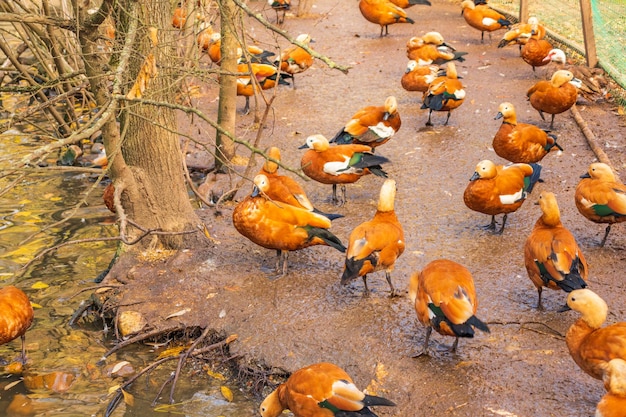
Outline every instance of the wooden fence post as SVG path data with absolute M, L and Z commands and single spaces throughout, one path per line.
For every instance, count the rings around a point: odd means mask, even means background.
M 529 15 L 528 6 L 528 0 L 520 0 L 520 4 L 519 21 L 521 23 L 526 23 L 528 20 Z
M 594 68 L 598 63 L 593 25 L 592 17 L 591 0 L 580 0 L 581 15 L 586 58 L 587 64 L 590 68 Z

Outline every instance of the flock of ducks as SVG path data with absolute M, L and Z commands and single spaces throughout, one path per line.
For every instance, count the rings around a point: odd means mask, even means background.
M 254 191 L 236 206 L 232 223 L 240 233 L 255 243 L 278 252 L 277 273 L 285 275 L 287 252 L 315 245 L 328 245 L 346 254 L 340 281 L 343 285 L 361 276 L 364 286 L 364 295 L 368 295 L 367 275 L 383 270 L 392 296 L 400 295 L 390 278 L 396 262 L 405 250 L 404 232 L 394 209 L 396 184 L 382 168 L 389 160 L 378 153 L 402 126 L 396 98 L 390 95 L 381 106 L 368 106 L 358 110 L 330 141 L 318 133 L 306 139 L 300 165 L 305 175 L 320 183 L 333 185 L 332 203 L 346 205 L 346 186 L 369 174 L 386 178 L 381 188 L 376 211 L 371 219 L 353 228 L 346 248 L 330 230 L 332 220 L 342 215 L 322 213 L 314 209 L 300 186 L 287 186 L 292 179 L 277 174 L 280 151 L 274 147 L 268 151 L 269 158 L 254 180 Z M 562 224 L 556 195 L 544 190 L 537 200 L 542 213 L 524 244 L 524 258 L 528 276 L 538 292 L 537 309 L 543 309 L 542 290 L 546 288 L 568 292 L 566 307 L 577 311 L 582 315 L 567 332 L 566 344 L 575 362 L 594 378 L 603 379 L 608 393 L 598 405 L 598 416 L 626 416 L 626 321 L 602 328 L 607 310 L 605 302 L 587 287 L 589 268 L 581 248 L 571 232 Z M 493 138 L 494 152 L 511 163 L 500 166 L 489 160 L 479 161 L 462 197 L 469 209 L 492 216 L 486 228 L 498 234 L 503 233 L 508 215 L 521 207 L 540 179 L 542 159 L 555 150 L 563 151 L 554 133 L 531 124 L 518 123 L 514 105 L 507 102 L 500 104 L 495 118 L 504 120 Z M 472 275 L 464 266 L 445 258 L 431 262 L 409 279 L 409 296 L 419 321 L 428 328 L 421 354 L 427 354 L 432 329 L 443 335 L 455 337 L 451 350 L 456 350 L 459 337 L 474 337 L 475 328 L 488 333 L 489 327 L 475 315 L 478 303 Z M 348 375 L 334 364 L 320 363 L 299 370 L 267 397 L 260 407 L 262 417 L 277 416 L 285 409 L 290 409 L 296 416 L 375 415 L 368 407 L 374 405 L 394 405 L 390 401 L 368 396 L 356 388 Z M 430 32 L 421 37 L 413 37 L 407 43 L 408 64 L 400 83 L 405 90 L 422 92 L 422 108 L 429 110 L 428 125 L 433 111 L 447 111 L 446 125 L 452 111 L 464 102 L 465 91 L 456 71 L 455 62 L 463 62 L 466 53 L 457 51 L 446 43 L 439 32 Z M 508 28 L 499 46 L 519 44 L 521 58 L 534 69 L 556 59 L 563 62 L 559 52 L 543 39 L 545 28 L 534 18 L 526 24 L 514 26 L 487 5 L 466 0 L 462 2 L 463 15 L 469 25 L 483 33 Z M 608 164 L 592 163 L 577 185 L 574 196 L 579 212 L 591 221 L 608 225 L 600 246 L 605 244 L 612 224 L 626 221 L 626 187 L 618 181 Z M 572 71 L 560 68 L 547 80 L 539 81 L 527 91 L 527 98 L 544 120 L 544 113 L 551 115 L 550 130 L 554 124 L 554 116 L 567 110 L 576 102 L 578 91 Z M 359 8 L 365 19 L 381 26 L 380 37 L 388 34 L 388 25 L 413 22 L 403 9 L 417 4 L 428 5 L 428 1 L 359 0 Z M 503 214 L 502 225 L 497 229 L 496 216 Z M 337 195 L 337 185 L 343 189 L 341 199 Z

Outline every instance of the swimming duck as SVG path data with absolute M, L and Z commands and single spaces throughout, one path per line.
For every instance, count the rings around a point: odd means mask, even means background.
M 0 289 L 0 345 L 5 344 L 19 337 L 21 338 L 22 349 L 21 350 L 21 360 L 22 364 L 26 364 L 25 339 L 25 333 L 32 324 L 34 317 L 34 312 L 29 299 L 23 291 L 14 286 L 6 286 Z
M 463 266 L 448 259 L 438 259 L 427 264 L 421 272 L 412 274 L 409 285 L 409 297 L 414 306 L 419 321 L 427 327 L 427 333 L 421 354 L 427 354 L 429 339 L 433 328 L 440 334 L 455 337 L 455 341 L 450 350 L 455 352 L 460 337 L 466 337 L 470 338 L 474 336 L 474 327 L 489 333 L 489 326 L 475 316 L 478 304 L 472 274 Z
M 554 290 L 562 289 L 566 292 L 587 287 L 586 280 L 588 276 L 588 266 L 584 256 L 573 235 L 560 221 L 560 212 L 556 198 L 553 193 L 545 191 L 540 194 L 538 203 L 541 209 L 542 213 L 525 243 L 524 250 L 525 265 L 529 277 L 537 289 L 538 293 L 538 299 L 537 308 L 543 310 L 541 299 L 543 286 Z
M 391 278 L 391 273 L 394 268 L 396 260 L 401 256 L 405 248 L 404 233 L 401 225 L 394 211 L 394 203 L 396 192 L 396 184 L 394 180 L 386 179 L 381 188 L 377 209 L 373 219 L 362 223 L 353 230 L 350 235 L 348 248 L 346 254 L 345 267 L 341 279 L 343 285 L 360 276 L 363 280 L 365 288 L 365 295 L 369 294 L 367 283 L 367 274 L 382 270 L 385 270 L 385 277 L 391 289 L 391 297 L 399 295 L 393 285 Z
M 328 245 L 344 253 L 346 248 L 337 237 L 328 230 L 331 225 L 331 220 L 320 214 L 287 204 L 281 204 L 267 198 L 260 190 L 268 180 L 265 175 L 261 174 L 254 178 L 254 187 L 253 192 L 238 204 L 233 211 L 233 224 L 238 232 L 256 244 L 263 247 L 276 250 L 278 255 L 276 270 L 281 275 L 286 274 L 288 252 L 297 250 L 316 245 Z M 280 265 L 282 260 L 282 269 Z
M 505 102 L 500 104 L 495 119 L 503 119 L 501 126 L 494 137 L 492 145 L 497 155 L 514 163 L 532 163 L 541 161 L 550 151 L 556 148 L 562 151 L 563 149 L 557 142 L 556 136 L 534 125 L 517 122 L 516 113 L 515 108 L 512 103 Z
M 601 163 L 594 163 L 589 166 L 587 173 L 583 174 L 575 190 L 575 203 L 578 210 L 583 216 L 595 223 L 603 223 L 607 224 L 604 236 L 599 246 L 604 246 L 610 231 L 612 224 L 626 221 L 626 186 L 617 180 L 615 175 L 612 170 L 607 164 Z
M 463 198 L 466 206 L 472 210 L 493 216 L 491 223 L 484 228 L 495 231 L 496 222 L 495 215 L 504 213 L 502 227 L 495 234 L 501 234 L 505 226 L 508 213 L 514 212 L 521 207 L 527 196 L 532 190 L 535 184 L 540 178 L 541 166 L 537 164 L 515 164 L 504 166 L 495 164 L 489 160 L 483 160 L 477 164 L 476 168 L 465 190 Z
M 278 66 L 282 72 L 290 74 L 293 76 L 298 73 L 304 72 L 307 69 L 313 64 L 313 58 L 310 53 L 299 46 L 294 44 L 282 51 L 280 58 L 275 61 L 276 66 Z M 311 41 L 311 38 L 309 34 L 300 34 L 296 39 L 296 41 L 308 46 Z M 295 88 L 295 76 L 292 80 L 294 90 Z
M 368 145 L 373 149 L 385 143 L 392 138 L 401 126 L 401 119 L 398 110 L 397 100 L 393 95 L 386 98 L 383 106 L 367 106 L 357 111 L 345 125 L 330 141 L 331 143 L 344 144 L 357 144 Z
M 352 417 L 364 416 L 377 417 L 368 407 L 372 406 L 396 406 L 393 402 L 384 398 L 366 394 L 356 387 L 351 377 L 342 369 L 336 365 L 324 362 L 311 365 L 300 369 L 292 374 L 285 383 L 281 384 L 271 393 L 264 400 L 260 406 L 260 413 L 262 417 L 278 417 L 286 409 L 290 410 L 296 417 L 331 417 L 335 416 Z
M 571 291 L 567 299 L 567 307 L 580 313 L 581 317 L 569 328 L 566 334 L 566 344 L 573 359 L 580 368 L 589 375 L 597 379 L 603 379 L 609 361 L 618 358 L 626 361 L 626 322 L 620 322 L 603 327 L 602 326 L 606 320 L 608 309 L 606 302 L 594 292 L 586 288 Z
M 345 184 L 357 182 L 362 176 L 372 173 L 377 176 L 386 178 L 387 174 L 380 165 L 390 161 L 386 158 L 372 153 L 372 148 L 366 145 L 354 144 L 338 145 L 331 148 L 327 139 L 322 135 L 314 135 L 308 137 L 305 144 L 299 149 L 308 149 L 301 158 L 301 168 L 307 176 L 321 183 L 333 185 L 332 203 L 344 205 L 347 200 Z M 339 183 L 342 189 L 342 201 L 338 201 L 336 189 Z
M 423 95 L 423 103 L 420 109 L 429 109 L 429 116 L 426 125 L 432 127 L 431 116 L 433 111 L 447 111 L 447 118 L 443 125 L 447 125 L 450 117 L 451 111 L 459 107 L 463 104 L 466 94 L 462 84 L 458 79 L 455 63 L 451 61 L 447 63 L 446 75 L 438 77 L 430 84 L 428 89 Z
M 538 82 L 527 91 L 527 96 L 532 107 L 538 111 L 543 121 L 545 121 L 544 112 L 548 113 L 552 115 L 550 129 L 553 129 L 554 116 L 564 112 L 570 108 L 576 103 L 577 95 L 577 89 L 570 81 L 577 83 L 581 82 L 574 78 L 570 71 L 562 70 L 557 70 L 552 76 L 550 81 L 542 80 Z
M 466 0 L 461 3 L 462 10 L 462 14 L 469 26 L 470 26 L 481 31 L 481 42 L 484 42 L 484 32 L 487 31 L 491 37 L 491 32 L 499 29 L 503 27 L 509 27 L 512 23 L 504 17 L 505 16 L 494 10 L 486 4 L 475 5 L 472 0 Z
M 359 0 L 359 8 L 365 19 L 373 23 L 380 25 L 381 29 L 380 33 L 380 37 L 388 34 L 388 25 L 399 23 L 415 23 L 414 20 L 408 17 L 405 11 L 388 0 Z M 418 0 L 423 4 L 430 5 L 430 1 L 426 0 Z

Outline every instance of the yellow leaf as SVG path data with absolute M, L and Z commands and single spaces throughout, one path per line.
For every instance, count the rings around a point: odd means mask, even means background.
M 148 36 L 151 41 L 153 47 L 156 47 L 158 44 L 158 39 L 157 35 L 158 31 L 157 28 L 153 27 L 149 27 L 148 30 Z
M 61 201 L 62 199 L 62 197 L 58 197 L 59 196 L 55 197 L 52 197 L 51 196 L 50 201 Z
M 31 306 L 34 308 L 38 308 L 37 309 L 43 308 L 42 306 L 36 303 L 31 302 Z
M 226 377 L 220 373 L 214 372 L 212 370 L 208 369 L 207 372 L 208 375 L 215 379 L 222 380 L 226 380 Z
M 134 404 L 134 396 L 126 391 L 122 389 L 123 397 L 124 395 L 124 400 L 126 404 L 132 407 Z
M 109 395 L 118 390 L 119 388 L 120 390 L 120 385 L 118 384 L 113 386 L 108 389 L 108 393 Z
M 231 390 L 227 387 L 225 386 L 221 386 L 220 388 L 221 392 L 224 397 L 228 402 L 232 402 L 233 400 L 233 394 Z
M 157 360 L 169 357 L 178 356 L 185 348 L 185 346 L 178 346 L 176 347 L 170 348 L 165 350 L 158 355 Z
M 35 283 L 30 287 L 33 289 L 44 289 L 49 287 L 49 285 L 41 281 L 39 281 Z

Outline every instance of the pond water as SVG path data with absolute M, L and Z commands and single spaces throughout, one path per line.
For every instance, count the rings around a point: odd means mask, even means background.
M 49 252 L 39 259 L 34 259 L 42 250 L 73 240 L 116 236 L 115 217 L 106 209 L 101 198 L 104 185 L 96 183 L 97 175 L 88 173 L 51 171 L 19 180 L 0 200 L 0 286 L 14 285 L 25 291 L 35 308 L 35 320 L 26 335 L 27 364 L 23 372 L 12 376 L 5 367 L 0 366 L 0 415 L 17 415 L 12 407 L 19 405 L 19 416 L 79 416 L 102 415 L 110 401 L 114 387 L 124 382 L 124 378 L 108 377 L 106 366 L 96 366 L 97 362 L 113 344 L 99 321 L 79 320 L 78 325 L 71 327 L 68 323 L 81 302 L 91 294 L 95 278 L 106 269 L 115 252 L 116 242 L 92 242 L 65 246 Z M 137 416 L 168 415 L 209 416 L 250 416 L 257 407 L 235 387 L 218 378 L 220 374 L 208 375 L 206 366 L 188 363 L 176 385 L 175 404 L 167 406 L 170 389 L 169 383 L 156 402 L 158 391 L 175 368 L 177 361 L 173 360 L 145 376 L 140 377 L 129 389 L 134 399 L 134 405 L 120 404 L 112 415 Z M 10 130 L 0 136 L 0 168 L 5 175 L 10 164 L 42 143 L 30 143 L 22 131 Z M 106 360 L 108 367 L 127 360 L 136 372 L 152 363 L 165 347 L 142 345 L 124 348 Z M 0 358 L 10 361 L 17 359 L 21 344 L 18 339 L 0 346 Z M 50 389 L 43 386 L 35 376 L 52 374 L 59 377 Z M 3 190 L 17 178 L 17 174 L 1 176 L 0 186 Z M 224 385 L 234 394 L 234 400 L 227 401 L 222 392 Z

